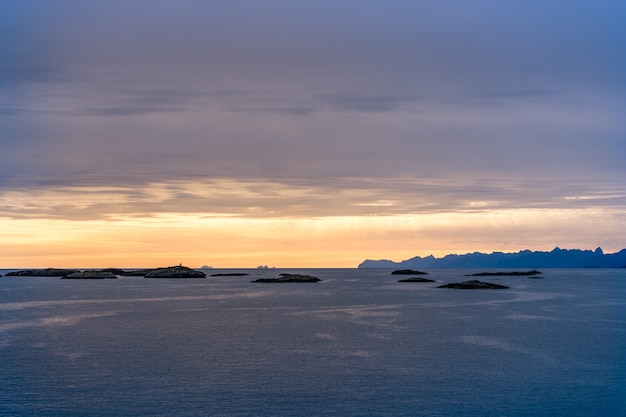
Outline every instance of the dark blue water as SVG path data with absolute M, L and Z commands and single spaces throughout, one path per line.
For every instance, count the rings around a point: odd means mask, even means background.
M 316 284 L 250 284 L 258 276 L 176 280 L 129 277 L 116 280 L 64 280 L 40 277 L 0 277 L 0 416 L 439 416 L 460 415 L 503 416 L 626 416 L 626 270 L 544 270 L 544 280 L 521 277 L 481 278 L 510 286 L 508 290 L 456 290 L 435 288 L 438 284 L 466 280 L 467 270 L 429 270 L 437 284 L 398 283 L 388 270 L 288 270 L 313 274 L 324 280 Z M 277 276 L 279 271 L 246 271 L 261 276 Z

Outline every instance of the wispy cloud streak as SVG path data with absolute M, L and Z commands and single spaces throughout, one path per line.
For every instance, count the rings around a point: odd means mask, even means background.
M 185 213 L 206 216 L 224 216 L 246 218 L 311 218 L 345 216 L 384 216 L 463 212 L 468 213 L 486 213 L 497 210 L 542 209 L 572 210 L 598 208 L 619 212 L 626 209 L 626 194 L 621 194 L 619 189 L 603 188 L 595 184 L 575 184 L 552 186 L 539 182 L 521 182 L 497 181 L 485 182 L 399 179 L 387 180 L 376 178 L 340 179 L 334 178 L 311 183 L 307 181 L 274 181 L 245 180 L 177 181 L 144 185 L 141 189 L 125 186 L 83 185 L 6 191 L 0 194 L 0 213 L 4 216 L 18 219 L 39 218 L 98 220 Z

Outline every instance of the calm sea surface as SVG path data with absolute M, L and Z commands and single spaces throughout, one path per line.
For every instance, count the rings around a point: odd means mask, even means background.
M 0 416 L 439 416 L 462 415 L 495 416 L 626 416 L 626 269 L 544 270 L 543 280 L 524 277 L 491 277 L 479 279 L 511 286 L 508 290 L 466 290 L 436 289 L 436 285 L 470 279 L 462 275 L 474 270 L 428 270 L 438 283 L 399 283 L 389 270 L 328 269 L 324 270 L 208 270 L 204 272 L 249 272 L 251 276 L 180 280 L 125 277 L 115 280 L 65 280 L 41 277 L 0 277 Z M 324 281 L 313 284 L 251 284 L 252 279 L 277 276 L 279 272 L 311 273 Z

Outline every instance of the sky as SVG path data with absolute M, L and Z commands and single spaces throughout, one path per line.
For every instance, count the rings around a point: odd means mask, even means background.
M 193 267 L 355 267 L 365 259 L 405 260 L 412 257 L 456 253 L 602 247 L 608 254 L 626 247 L 626 2 L 620 0 L 504 0 L 372 1 L 368 0 L 292 1 L 109 0 L 105 2 L 74 0 L 4 0 L 0 2 L 0 267 L 156 267 L 181 263 Z

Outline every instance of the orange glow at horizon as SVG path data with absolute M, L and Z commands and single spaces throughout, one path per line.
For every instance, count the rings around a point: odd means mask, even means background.
M 365 259 L 388 259 L 399 261 L 418 256 L 443 256 L 450 253 L 487 252 L 495 251 L 514 252 L 524 249 L 550 250 L 556 246 L 588 249 L 589 242 L 582 241 L 581 227 L 586 231 L 585 239 L 589 239 L 590 233 L 598 239 L 593 244 L 602 245 L 607 253 L 621 249 L 601 240 L 609 225 L 614 228 L 614 222 L 605 222 L 606 214 L 584 210 L 501 210 L 486 212 L 467 212 L 388 216 L 346 216 L 307 218 L 279 218 L 257 219 L 222 216 L 211 217 L 189 214 L 163 214 L 150 217 L 109 220 L 0 219 L 0 268 L 26 268 L 67 267 L 86 268 L 115 267 L 130 268 L 167 266 L 180 263 L 192 267 L 207 265 L 217 268 L 252 268 L 262 265 L 284 267 L 355 267 Z M 571 224 L 579 224 L 579 229 L 572 229 Z

